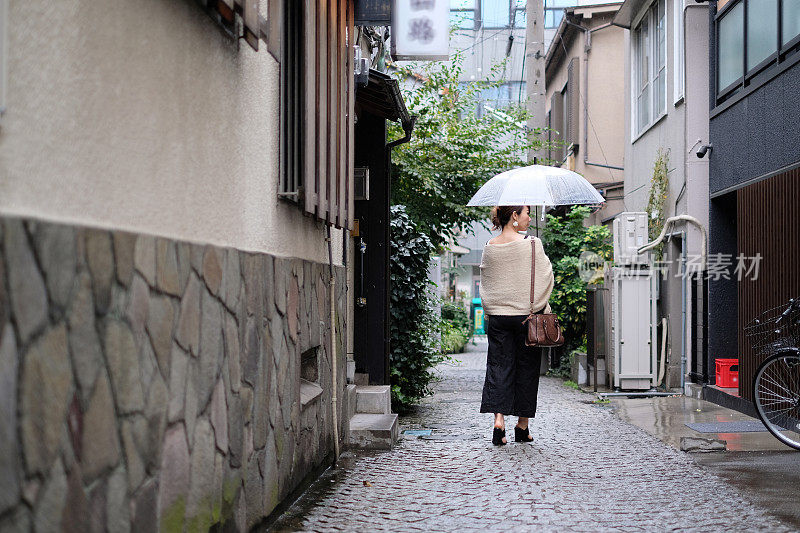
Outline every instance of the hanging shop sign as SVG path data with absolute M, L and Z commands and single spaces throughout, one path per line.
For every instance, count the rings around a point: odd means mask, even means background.
M 392 11 L 392 56 L 397 60 L 449 60 L 448 46 L 449 36 L 449 0 L 394 0 L 394 7 Z

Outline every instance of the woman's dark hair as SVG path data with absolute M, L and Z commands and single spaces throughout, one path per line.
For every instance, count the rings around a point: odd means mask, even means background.
M 495 230 L 504 228 L 507 223 L 511 220 L 513 213 L 521 214 L 523 210 L 527 208 L 527 206 L 498 206 L 493 208 L 492 213 L 492 218 L 491 219 Z

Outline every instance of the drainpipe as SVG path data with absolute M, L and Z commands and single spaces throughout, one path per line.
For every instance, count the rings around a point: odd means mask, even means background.
M 333 266 L 332 253 L 331 225 L 327 225 L 327 240 L 329 260 L 329 288 L 330 292 L 329 296 L 330 302 L 331 347 L 330 351 L 332 364 L 332 416 L 334 439 L 334 465 L 338 460 L 340 452 L 338 418 L 338 358 L 336 352 L 336 335 L 335 312 L 335 278 Z
M 567 20 L 566 23 L 582 31 L 584 36 L 584 47 L 582 56 L 583 68 L 582 80 L 583 90 L 583 123 L 584 127 L 583 136 L 583 161 L 585 166 L 593 166 L 617 170 L 624 170 L 624 167 L 590 162 L 588 156 L 588 131 L 589 127 L 588 114 L 589 89 L 588 72 L 588 55 L 591 50 L 591 37 L 594 32 L 613 26 L 614 25 L 610 22 L 591 29 Z

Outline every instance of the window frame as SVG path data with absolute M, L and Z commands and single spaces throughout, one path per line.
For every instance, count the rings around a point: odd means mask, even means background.
M 684 12 L 686 4 L 686 0 L 675 0 L 673 4 L 673 77 L 673 105 L 677 106 L 685 99 L 685 27 Z
M 509 23 L 506 25 L 493 25 L 489 26 L 484 23 L 484 2 L 487 0 L 474 0 L 475 3 L 473 8 L 450 8 L 449 12 L 451 16 L 455 13 L 473 13 L 473 26 L 457 26 L 457 30 L 478 30 L 482 29 L 497 30 L 510 29 L 508 30 L 524 29 L 524 27 L 515 25 L 517 11 L 527 14 L 527 7 L 517 7 L 517 0 L 507 0 L 508 6 Z M 526 27 L 527 25 L 527 16 L 526 18 Z
M 767 82 L 775 71 L 781 65 L 787 62 L 787 58 L 800 51 L 800 33 L 783 45 L 783 7 L 785 0 L 777 0 L 777 25 L 775 34 L 776 44 L 776 50 L 756 65 L 749 69 L 747 64 L 748 42 L 748 28 L 749 0 L 731 0 L 726 4 L 714 16 L 714 26 L 715 44 L 714 48 L 715 70 L 715 107 L 729 101 L 734 94 L 745 91 L 748 87 L 757 87 Z M 718 85 L 720 74 L 720 23 L 737 5 L 742 5 L 743 11 L 741 34 L 742 34 L 742 75 L 733 82 L 725 87 L 720 89 Z
M 635 142 L 657 123 L 661 121 L 668 113 L 668 87 L 666 81 L 669 76 L 669 58 L 666 52 L 668 46 L 667 35 L 668 29 L 667 25 L 668 21 L 667 5 L 665 0 L 652 0 L 631 25 L 631 33 L 636 37 L 631 39 L 633 64 L 632 70 L 633 74 L 632 78 L 637 84 L 631 83 L 631 143 Z M 641 48 L 639 44 L 639 31 L 646 18 L 649 29 L 645 46 L 649 47 L 650 59 L 647 66 L 647 83 L 639 90 L 638 83 L 641 78 L 640 63 Z M 664 5 L 664 63 L 656 68 L 658 45 L 658 34 L 657 27 L 659 5 Z M 649 110 L 649 119 L 643 126 L 639 127 L 639 97 L 644 90 L 645 86 L 649 88 L 648 100 Z M 656 115 L 656 84 L 662 68 L 664 72 L 664 88 L 660 112 Z

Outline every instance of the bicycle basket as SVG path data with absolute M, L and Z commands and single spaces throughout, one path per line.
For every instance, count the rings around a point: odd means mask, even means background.
M 749 338 L 752 349 L 757 353 L 765 355 L 770 355 L 782 348 L 800 346 L 800 300 L 794 300 L 776 307 L 766 310 L 744 327 L 745 334 Z M 783 314 L 791 305 L 791 309 L 785 317 Z

